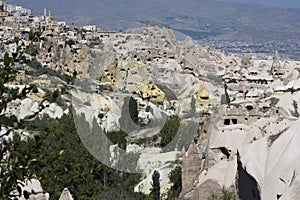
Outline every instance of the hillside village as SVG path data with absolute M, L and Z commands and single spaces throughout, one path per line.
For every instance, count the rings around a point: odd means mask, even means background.
M 37 131 L 22 128 L 18 125 L 21 121 L 58 119 L 71 112 L 76 116 L 84 115 L 91 128 L 95 120 L 102 132 L 112 132 L 122 130 L 127 133 L 125 150 L 118 149 L 118 144 L 109 144 L 109 153 L 105 164 L 117 170 L 142 173 L 142 179 L 136 185 L 133 191 L 147 194 L 151 193 L 153 171 L 160 172 L 161 194 L 166 194 L 172 186 L 168 176 L 177 165 L 182 167 L 182 189 L 178 199 L 208 199 L 212 193 L 219 193 L 223 185 L 242 199 L 299 199 L 299 154 L 297 150 L 299 143 L 298 125 L 300 96 L 300 61 L 281 59 L 279 53 L 275 51 L 272 59 L 259 60 L 244 54 L 238 57 L 209 46 L 197 46 L 189 36 L 179 42 L 170 27 L 161 27 L 149 24 L 139 32 L 109 32 L 93 25 L 79 26 L 69 25 L 56 19 L 46 8 L 43 15 L 35 15 L 28 9 L 2 2 L 0 14 L 0 67 L 5 68 L 5 54 L 13 61 L 12 65 L 16 73 L 15 80 L 5 84 L 9 88 L 16 88 L 20 91 L 30 86 L 31 90 L 25 97 L 13 99 L 1 113 L 7 117 L 15 116 L 17 122 L 11 126 L 1 125 L 1 145 L 15 134 L 20 134 L 22 139 L 31 138 Z M 30 194 L 30 199 L 50 199 L 50 195 L 43 191 L 43 186 L 37 178 L 21 187 L 23 191 L 35 191 Z M 176 138 L 163 143 L 162 129 L 167 121 L 175 117 L 180 119 L 179 127 L 170 134 Z M 124 105 L 129 96 L 137 103 L 137 121 L 129 119 L 123 124 Z M 122 159 L 122 155 L 132 153 L 139 156 L 136 162 L 129 166 L 115 163 Z M 72 199 L 70 190 L 62 188 L 61 200 Z M 17 199 L 27 199 L 23 193 L 12 192 L 21 196 Z M 81 126 L 77 124 L 78 135 L 82 134 Z M 127 112 L 126 119 L 131 116 Z

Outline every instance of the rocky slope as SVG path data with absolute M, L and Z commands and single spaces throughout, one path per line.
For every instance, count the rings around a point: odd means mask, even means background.
M 228 86 L 227 90 L 230 100 L 230 105 L 223 105 L 221 113 L 211 117 L 208 128 L 204 128 L 202 135 L 196 144 L 191 144 L 188 149 L 183 151 L 183 188 L 180 199 L 207 199 L 212 192 L 218 192 L 224 186 L 237 193 L 241 199 L 297 199 L 297 185 L 298 155 L 295 149 L 298 144 L 297 140 L 298 134 L 298 106 L 299 101 L 296 81 L 289 78 L 285 78 L 297 73 L 299 62 L 284 62 L 289 64 L 290 68 L 284 67 L 277 53 L 272 61 L 249 61 L 247 56 L 243 56 L 241 64 L 231 69 L 233 73 L 227 77 L 226 72 L 223 77 Z M 273 70 L 272 81 L 268 83 L 268 77 Z M 252 70 L 254 68 L 263 64 L 264 68 Z M 270 71 L 263 76 L 265 70 Z M 298 80 L 299 76 L 294 78 Z
M 297 198 L 298 184 L 298 155 L 296 149 L 298 144 L 299 92 L 300 62 L 281 59 L 278 53 L 271 59 L 260 60 L 244 55 L 240 58 L 208 46 L 197 46 L 189 36 L 178 42 L 171 28 L 148 25 L 139 33 L 91 30 L 87 27 L 59 26 L 51 17 L 39 16 L 36 21 L 21 24 L 27 28 L 40 23 L 49 23 L 36 39 L 29 40 L 29 32 L 15 31 L 6 20 L 1 30 L 5 43 L 1 44 L 11 57 L 24 56 L 13 64 L 19 72 L 15 81 L 5 85 L 21 89 L 28 85 L 34 85 L 35 89 L 23 97 L 10 102 L 2 114 L 9 118 L 16 117 L 16 124 L 11 123 L 1 127 L 1 136 L 6 140 L 12 138 L 13 132 L 21 135 L 24 140 L 37 134 L 17 128 L 20 122 L 61 118 L 72 105 L 75 125 L 82 142 L 91 154 L 108 166 L 121 171 L 142 173 L 143 177 L 133 190 L 150 194 L 151 177 L 155 170 L 161 174 L 161 193 L 165 195 L 172 186 L 168 176 L 175 166 L 182 164 L 182 190 L 179 199 L 208 199 L 213 192 L 218 193 L 223 186 L 236 193 L 243 199 Z M 124 148 L 107 140 L 107 134 L 122 131 L 126 134 Z M 71 197 L 66 189 L 62 196 Z M 18 49 L 15 41 L 19 38 Z M 37 182 L 38 191 L 42 189 Z M 13 33 L 17 34 L 11 39 Z

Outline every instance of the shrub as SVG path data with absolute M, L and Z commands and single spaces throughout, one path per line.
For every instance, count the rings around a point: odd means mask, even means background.
M 160 132 L 159 135 L 161 138 L 161 146 L 165 146 L 165 145 L 169 144 L 176 135 L 180 125 L 180 118 L 177 116 L 175 116 L 168 120 L 167 120 L 164 126 Z
M 66 41 L 66 44 L 70 46 L 70 47 L 76 43 L 71 39 L 70 39 Z
M 180 166 L 176 166 L 170 173 L 169 176 L 170 182 L 173 184 L 168 193 L 168 198 L 166 198 L 170 200 L 177 199 L 182 189 L 182 170 Z
M 153 173 L 152 178 L 152 182 L 151 186 L 152 186 L 150 195 L 153 199 L 154 200 L 160 200 L 160 174 L 159 172 L 155 170 Z
M 118 144 L 118 147 L 124 150 L 126 150 L 127 145 L 127 141 L 126 138 L 127 134 L 123 131 L 122 130 L 118 131 L 110 132 L 106 133 L 106 135 L 110 141 L 114 144 Z
M 231 191 L 225 187 L 223 186 L 221 190 L 221 194 L 213 193 L 211 195 L 209 199 L 210 200 L 236 200 L 238 199 L 235 193 Z

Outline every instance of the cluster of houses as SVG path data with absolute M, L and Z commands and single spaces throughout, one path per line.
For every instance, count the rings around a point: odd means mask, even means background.
M 246 126 L 251 126 L 261 119 L 267 118 L 287 116 L 292 113 L 296 116 L 298 112 L 297 101 L 290 101 L 292 107 L 283 107 L 281 97 L 288 93 L 292 94 L 300 89 L 300 62 L 294 61 L 282 61 L 277 51 L 272 60 L 252 60 L 246 53 L 239 58 L 217 50 L 211 47 L 198 47 L 189 36 L 183 41 L 178 41 L 173 31 L 168 27 L 161 28 L 157 25 L 147 25 L 141 33 L 133 32 L 117 32 L 105 31 L 94 25 L 78 26 L 69 25 L 52 17 L 51 12 L 45 9 L 43 15 L 33 15 L 30 10 L 0 1 L 0 52 L 2 59 L 7 52 L 14 61 L 14 66 L 18 71 L 16 79 L 14 84 L 28 84 L 33 83 L 38 85 L 43 97 L 35 95 L 34 100 L 42 101 L 46 93 L 41 90 L 50 87 L 58 88 L 65 83 L 55 78 L 50 79 L 49 71 L 45 70 L 45 74 L 34 77 L 36 69 L 46 69 L 75 78 L 90 79 L 93 84 L 92 95 L 84 91 L 89 88 L 76 85 L 71 86 L 82 91 L 77 93 L 76 100 L 82 100 L 82 104 L 91 106 L 99 111 L 97 116 L 101 116 L 99 122 L 107 129 L 115 130 L 122 104 L 127 96 L 133 96 L 137 101 L 140 118 L 144 118 L 144 122 L 150 121 L 161 111 L 168 115 L 178 115 L 184 119 L 196 117 L 188 113 L 199 114 L 197 121 L 202 113 L 208 111 L 213 115 L 212 109 L 218 108 L 221 118 L 217 124 L 219 133 L 227 134 L 237 129 L 242 132 L 246 131 Z M 156 163 L 161 174 L 171 170 L 173 166 L 166 168 Z M 140 187 L 137 191 L 149 192 L 149 187 Z M 212 79 L 219 76 L 221 83 Z M 225 103 L 221 101 L 223 95 L 227 98 Z M 163 179 L 166 183 L 165 189 L 171 186 Z M 146 180 L 148 186 L 150 178 Z M 0 65 L 4 65 L 1 59 Z
M 297 79 L 297 67 L 288 67 L 288 64 L 280 62 L 278 52 L 271 63 L 267 61 L 252 61 L 247 55 L 243 55 L 241 59 L 222 58 L 215 49 L 208 47 L 206 52 L 196 46 L 189 36 L 183 42 L 178 42 L 175 35 L 169 27 L 160 28 L 156 25 L 147 25 L 141 33 L 125 32 L 110 32 L 102 30 L 98 27 L 93 25 L 78 27 L 69 25 L 56 19 L 45 9 L 43 15 L 33 15 L 30 10 L 6 3 L 2 3 L 0 34 L 1 41 L 0 45 L 1 53 L 8 52 L 11 57 L 19 58 L 15 65 L 19 69 L 17 80 L 22 82 L 26 80 L 26 70 L 28 66 L 23 62 L 35 59 L 44 67 L 59 71 L 72 76 L 87 78 L 92 77 L 98 79 L 100 86 L 110 86 L 105 88 L 116 87 L 120 90 L 140 94 L 141 99 L 149 99 L 155 102 L 163 102 L 167 96 L 163 90 L 157 86 L 152 78 L 145 78 L 145 76 L 154 77 L 162 83 L 168 83 L 168 77 L 182 73 L 186 76 L 190 76 L 189 84 L 194 88 L 193 96 L 197 101 L 197 105 L 202 106 L 212 105 L 212 87 L 200 80 L 203 73 L 201 59 L 207 58 L 216 65 L 225 67 L 224 71 L 218 73 L 227 85 L 229 97 L 232 102 L 237 101 L 259 99 L 271 95 L 270 85 L 278 88 L 287 76 Z M 93 58 L 90 52 L 94 52 L 96 56 L 105 52 L 107 56 L 91 62 Z M 171 89 L 176 91 L 180 88 L 182 80 Z M 181 95 L 175 92 L 176 96 Z M 201 92 L 203 96 L 199 96 Z

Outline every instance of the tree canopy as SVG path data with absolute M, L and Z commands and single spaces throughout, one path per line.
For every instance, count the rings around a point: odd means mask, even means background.
M 150 196 L 151 198 L 152 196 L 153 200 L 160 200 L 160 195 L 161 197 L 160 190 L 160 174 L 156 169 L 153 173 L 152 178 L 152 184 L 151 184 L 152 186 Z
M 38 135 L 32 138 L 26 140 L 21 140 L 19 135 L 15 135 L 13 139 L 8 142 L 7 147 L 11 155 L 9 161 L 9 165 L 5 168 L 1 169 L 1 186 L 3 186 L 1 190 L 1 198 L 7 198 L 12 188 L 16 188 L 17 180 L 22 180 L 32 177 L 36 177 L 41 183 L 44 190 L 49 193 L 52 199 L 58 199 L 63 189 L 67 186 L 75 199 L 105 199 L 109 196 L 114 197 L 110 199 L 144 199 L 144 195 L 138 193 L 134 193 L 133 188 L 140 180 L 140 174 L 131 174 L 117 171 L 104 165 L 91 155 L 84 146 L 77 134 L 72 114 L 63 115 L 61 119 L 55 120 Z

